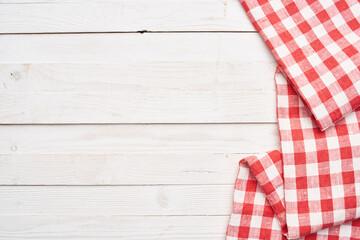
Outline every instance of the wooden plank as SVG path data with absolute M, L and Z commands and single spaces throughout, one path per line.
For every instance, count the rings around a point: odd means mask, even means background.
M 38 72 L 32 72 L 30 65 L 20 65 L 22 70 L 15 70 L 19 65 L 4 64 L 2 74 L 3 75 L 2 90 L 5 94 L 1 95 L 1 123 L 154 123 L 167 123 L 264 122 L 275 122 L 275 101 L 274 92 L 246 92 L 247 88 L 240 90 L 243 92 L 230 92 L 231 83 L 225 92 L 215 88 L 222 85 L 221 80 L 231 74 L 234 82 L 237 73 L 244 78 L 250 76 L 245 82 L 239 76 L 239 89 L 247 83 L 249 90 L 259 88 L 264 78 L 270 82 L 271 72 L 275 65 L 273 59 L 267 51 L 259 52 L 264 44 L 257 34 L 155 34 L 147 35 L 127 34 L 61 35 L 31 35 L 1 36 L 4 45 L 0 61 L 10 62 L 18 59 L 33 61 L 72 61 L 89 62 L 80 64 L 80 68 L 72 67 L 84 77 L 84 72 L 91 67 L 95 68 L 99 65 L 104 67 L 97 70 L 98 74 L 85 81 L 93 82 L 94 77 L 99 80 L 82 90 L 84 84 L 77 81 L 71 84 L 65 84 L 77 76 L 65 80 L 56 92 L 43 93 L 54 82 L 53 75 L 40 75 L 40 83 L 31 81 L 39 78 Z M 114 82 L 114 77 L 119 71 L 125 76 L 130 76 L 132 72 L 127 69 L 129 65 L 140 67 L 144 65 L 151 66 L 158 65 L 157 71 L 148 83 L 144 75 L 134 75 L 140 84 L 131 83 L 135 86 L 142 85 L 146 82 L 145 87 L 151 86 L 156 89 L 165 85 L 156 77 L 162 73 L 164 78 L 171 79 L 175 71 L 165 69 L 163 64 L 175 66 L 185 67 L 195 62 L 205 65 L 199 73 L 206 71 L 207 75 L 197 75 L 196 79 L 188 78 L 190 73 L 182 68 L 185 73 L 181 79 L 168 80 L 167 89 L 156 91 L 150 88 L 141 92 L 122 91 L 122 94 L 108 88 L 114 83 L 106 84 L 97 91 L 93 92 L 102 79 L 99 75 L 111 67 L 115 68 L 121 64 L 123 70 L 117 70 L 110 75 L 110 82 Z M 197 79 L 205 79 L 205 85 L 210 81 L 215 82 L 209 93 L 197 86 L 199 90 L 177 93 L 190 81 L 194 84 L 198 83 Z M 239 65 L 244 69 L 249 65 L 253 67 L 251 73 L 242 75 L 241 71 L 229 72 Z M 250 49 L 246 45 L 252 46 L 253 43 L 257 43 L 257 54 L 249 54 Z M 20 94 L 8 94 L 8 85 L 10 90 L 20 85 Z M 230 61 L 231 65 L 228 74 L 220 77 Z M 105 68 L 105 61 L 120 61 Z M 257 60 L 264 64 L 257 67 L 265 70 L 256 71 Z M 174 81 L 182 82 L 182 78 L 187 78 L 178 88 Z M 102 64 L 91 63 L 89 59 L 103 62 Z M 271 84 L 263 84 L 265 89 L 269 89 Z M 55 46 L 59 43 L 69 50 Z M 207 48 L 203 48 L 204 42 L 209 43 Z M 71 63 L 67 63 L 59 66 L 66 67 Z M 20 53 L 20 48 L 27 45 L 32 47 L 24 47 Z M 72 75 L 69 67 L 67 75 Z M 25 90 L 28 85 L 35 86 Z M 10 52 L 11 48 L 19 53 Z M 129 85 L 130 79 L 123 84 Z M 160 49 L 155 52 L 152 47 Z M 41 67 L 47 64 L 37 64 Z M 247 57 L 254 56 L 254 60 Z M 228 47 L 233 44 L 233 49 Z
M 219 92 L 198 91 L 182 92 L 170 91 L 151 91 L 119 92 L 63 93 L 16 93 L 0 95 L 0 124 L 30 124 L 97 123 L 213 123 L 236 123 L 259 122 L 276 123 L 276 109 L 275 92 L 251 92 L 247 91 Z
M 179 62 L 183 61 L 202 62 L 210 61 L 214 62 L 267 62 L 274 61 L 274 59 L 261 38 L 257 33 L 195 33 L 191 34 L 183 33 L 164 33 L 142 34 L 127 34 L 49 34 L 17 35 L 0 35 L 0 63 L 95 63 L 124 62 Z
M 231 213 L 233 191 L 234 185 L 178 185 L 174 186 L 90 186 L 88 187 L 80 186 L 4 186 L 0 187 L 0 211 L 2 215 L 109 215 L 120 215 L 122 216 L 135 215 L 228 215 Z
M 154 240 L 164 239 L 173 240 L 194 240 L 192 239 L 220 240 L 224 239 L 229 216 L 85 216 L 41 216 L 3 216 L 0 220 L 0 239 L 24 240 L 25 239 L 57 239 L 80 240 L 114 240 L 122 239 L 141 240 L 145 239 Z
M 258 62 L 206 61 L 194 61 L 166 62 L 168 61 L 156 62 L 145 62 L 141 61 L 133 62 L 109 63 L 45 63 L 23 64 L 0 64 L 0 93 L 23 92 L 88 92 L 115 91 L 119 92 L 134 91 L 166 91 L 170 90 L 189 91 L 275 91 L 273 78 L 277 63 L 273 61 Z M 139 59 L 143 56 L 139 55 Z
M 118 32 L 141 31 L 145 30 L 150 31 L 255 31 L 238 0 L 183 0 L 179 1 L 173 0 L 109 0 L 105 1 L 83 0 L 74 0 L 70 1 L 58 0 L 49 1 L 45 0 L 1 0 L 0 5 L 0 33 L 33 33 L 56 32 Z
M 88 154 L 82 155 L 73 154 L 63 155 L 52 154 L 32 155 L 22 154 L 4 155 L 0 155 L 0 185 L 139 185 L 162 184 L 233 184 L 238 170 L 238 163 L 246 154 L 204 153 L 190 153 L 186 154 L 182 153 L 173 152 L 160 154 L 148 153 L 120 154 L 113 154 L 105 155 L 101 154 L 89 155 Z
M 70 154 L 117 153 L 150 152 L 172 152 L 174 151 L 187 153 L 191 152 L 226 153 L 255 153 L 267 151 L 275 149 L 279 149 L 279 138 L 277 124 L 169 124 L 103 125 L 0 125 L 0 131 L 2 135 L 0 139 L 0 154 L 12 154 L 16 153 L 23 154 Z

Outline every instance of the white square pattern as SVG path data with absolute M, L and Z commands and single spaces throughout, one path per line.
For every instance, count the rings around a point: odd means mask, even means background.
M 311 201 L 320 201 L 321 199 L 320 192 L 319 188 L 309 188 L 307 189 L 308 193 L 308 200 Z
M 314 33 L 315 33 L 318 38 L 320 38 L 324 36 L 327 36 L 328 34 L 328 33 L 325 28 L 321 25 L 319 25 L 317 26 L 312 29 Z
M 319 175 L 318 164 L 319 163 L 310 163 L 306 164 L 306 175 L 309 176 L 317 176 Z
M 300 89 L 305 98 L 309 98 L 317 94 L 313 86 L 310 83 L 302 87 L 300 88 L 302 89 Z
M 286 57 L 287 56 L 291 54 L 287 47 L 285 46 L 287 45 L 280 45 L 280 46 L 275 49 L 275 50 L 280 58 Z
M 343 198 L 344 196 L 344 187 L 341 185 L 333 185 L 332 187 L 331 185 L 332 197 L 335 198 Z
M 288 67 L 288 70 L 293 78 L 297 77 L 303 74 L 303 72 L 299 66 L 298 64 L 293 64 L 293 65 Z
M 332 1 L 326 0 L 318 0 L 323 7 L 325 9 L 326 9 L 334 5 Z
M 352 60 L 348 59 L 347 60 L 342 62 L 341 64 L 340 62 L 340 65 L 344 70 L 346 73 L 349 73 L 354 70 L 357 69 L 356 65 L 354 64 Z
M 282 20 L 283 25 L 287 27 L 289 29 L 293 29 L 291 28 L 297 27 L 297 24 L 293 21 L 291 17 L 289 17 Z M 299 35 L 302 36 L 304 35 Z
M 293 202 L 293 203 L 297 202 L 297 190 L 285 189 L 285 200 L 288 202 Z
M 279 173 L 277 169 L 274 164 L 269 167 L 270 168 L 265 169 L 266 174 L 268 177 L 270 181 L 274 179 L 279 176 Z
M 318 119 L 320 119 L 326 116 L 328 113 L 324 105 L 322 104 L 321 104 L 315 108 L 313 108 L 313 111 L 315 115 L 316 115 Z
M 303 36 L 305 35 L 300 35 L 294 39 L 298 46 L 301 48 L 305 46 L 309 45 L 309 43 L 305 37 Z
M 259 5 L 258 7 L 251 9 L 251 13 L 254 17 L 256 21 L 257 21 L 265 17 L 266 17 L 266 16 L 261 7 Z
M 300 11 L 301 15 L 306 19 L 308 20 L 313 17 L 315 16 L 315 14 L 309 6 L 307 6 L 301 10 Z
M 291 141 L 282 141 L 281 144 L 282 148 L 282 152 L 285 153 L 294 153 L 294 148 L 293 144 L 295 144 Z
M 270 39 L 277 36 L 277 31 L 276 33 L 275 29 L 271 26 L 268 27 L 263 29 L 262 31 L 267 37 L 268 38 Z
M 250 224 L 250 228 L 255 228 L 259 227 L 259 224 L 260 226 L 263 218 L 263 216 L 260 216 L 252 215 L 251 218 Z
M 281 1 L 277 0 L 272 0 L 269 2 L 271 6 L 275 12 L 281 9 L 284 9 L 284 6 Z
M 264 194 L 261 192 L 256 192 L 255 195 L 254 200 L 254 204 L 262 205 L 265 204 L 266 200 L 265 194 Z
M 334 220 L 335 219 L 338 221 L 342 221 L 346 219 L 345 210 L 346 209 L 338 209 L 333 211 L 334 213 L 333 212 L 334 216 Z
M 332 174 L 341 173 L 342 171 L 342 169 L 341 160 L 333 160 L 329 162 L 330 168 L 330 174 Z
M 278 108 L 287 108 L 289 107 L 288 98 L 287 96 L 278 95 L 277 97 L 278 101 Z
M 346 95 L 342 90 L 341 92 L 340 92 L 337 94 L 333 96 L 333 98 L 337 105 L 338 106 L 340 107 L 346 104 L 349 100 Z
M 299 226 L 299 218 L 298 214 L 291 214 L 287 213 L 286 216 L 287 222 L 289 226 Z
M 312 225 L 316 225 L 320 223 L 321 221 L 322 223 L 322 213 L 320 212 L 312 212 L 309 214 L 310 224 Z
M 328 72 L 321 76 L 322 82 L 326 85 L 324 86 L 328 87 L 335 82 L 337 82 L 336 78 L 334 77 L 333 72 L 332 74 L 329 70 Z
M 284 170 L 284 174 L 285 172 L 287 177 L 295 178 L 296 176 L 296 172 L 295 165 L 290 165 L 288 164 L 283 166 Z
M 326 138 L 327 144 L 327 148 L 330 149 L 339 149 L 339 139 L 336 137 L 328 137 Z
M 233 213 L 231 216 L 230 221 L 229 223 L 233 226 L 239 226 L 240 224 L 241 216 L 242 215 Z
M 330 44 L 328 45 L 327 45 L 326 49 L 332 54 L 330 55 L 334 55 L 343 50 L 338 46 L 339 45 L 335 42 L 334 42 Z
M 338 28 L 339 28 L 343 25 L 346 24 L 346 23 L 343 18 L 341 14 L 337 14 L 337 15 L 332 17 L 331 19 L 334 25 Z
M 320 58 L 317 53 L 315 53 L 307 57 L 308 60 L 314 67 L 319 65 L 323 63 L 323 62 Z
M 316 147 L 316 143 L 315 139 L 304 139 L 304 142 L 305 152 L 309 153 L 314 152 L 318 149 Z

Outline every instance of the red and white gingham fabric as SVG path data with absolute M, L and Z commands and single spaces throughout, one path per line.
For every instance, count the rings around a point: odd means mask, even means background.
M 286 78 L 276 78 L 277 98 L 277 113 L 280 136 L 281 151 L 274 151 L 258 156 L 249 156 L 241 161 L 239 175 L 235 186 L 233 214 L 230 219 L 227 234 L 227 240 L 248 239 L 360 239 L 360 107 L 360 22 L 360 3 L 356 0 L 296 0 L 240 0 L 251 20 L 280 64 L 279 69 Z
M 283 69 L 284 73 L 301 97 L 312 113 L 320 129 L 324 130 L 360 106 L 360 16 L 360 5 L 359 0 L 240 0 L 253 24 L 259 32 Z
M 313 121 L 311 115 L 291 85 L 283 78 L 277 78 L 276 82 L 277 94 L 277 112 L 282 152 L 274 151 L 258 156 L 249 156 L 241 161 L 239 174 L 235 187 L 233 212 L 228 227 L 227 240 L 248 239 L 295 239 L 306 236 L 305 239 L 360 239 L 360 220 L 356 220 L 360 215 L 360 109 L 355 111 L 325 131 L 321 131 Z
M 239 162 L 239 171 L 235 186 L 233 212 L 230 219 L 227 231 L 226 238 L 228 240 L 253 239 L 260 239 L 283 240 L 288 239 L 282 233 L 281 225 L 275 214 L 275 211 L 270 204 L 266 194 L 264 192 L 251 171 L 248 164 L 244 161 Z M 330 239 L 345 240 L 360 239 L 360 220 L 355 220 L 336 226 L 321 230 L 315 233 L 297 239 L 301 240 L 321 240 Z M 276 155 L 276 151 L 269 153 L 269 157 L 272 155 Z

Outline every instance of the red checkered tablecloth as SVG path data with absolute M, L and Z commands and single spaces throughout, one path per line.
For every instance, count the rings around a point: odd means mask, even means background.
M 287 238 L 296 239 L 304 236 L 308 239 L 327 239 L 331 236 L 337 239 L 360 239 L 360 220 L 356 220 L 360 215 L 360 109 L 352 113 L 325 131 L 321 131 L 313 121 L 311 115 L 294 89 L 283 77 L 279 76 L 276 81 L 277 95 L 277 110 L 281 147 L 281 151 L 274 151 L 260 155 L 247 157 L 240 161 L 240 170 L 235 187 L 233 212 L 228 227 L 227 240 L 248 239 L 276 239 Z
M 277 113 L 281 147 L 281 151 L 273 151 L 265 154 L 247 157 L 240 161 L 240 170 L 235 186 L 233 212 L 230 219 L 227 234 L 227 240 L 250 239 L 360 239 L 360 107 L 360 22 L 360 2 L 355 0 L 240 0 L 252 22 L 279 63 L 278 69 L 284 74 L 276 78 L 277 100 Z
M 288 238 L 282 235 L 282 229 L 279 221 L 274 210 L 262 188 L 257 181 L 247 162 L 243 161 L 239 163 L 239 171 L 235 186 L 233 212 L 231 216 L 227 230 L 226 239 L 229 240 L 252 239 L 286 240 Z M 297 240 L 325 240 L 332 239 L 341 240 L 360 239 L 360 220 L 356 220 L 354 221 L 350 221 L 343 224 L 331 227 L 303 237 L 297 238 Z M 273 155 L 277 153 L 273 152 L 268 155 Z M 282 228 L 285 232 L 286 228 Z
M 360 22 L 360 4 L 358 0 L 275 0 L 240 0 L 252 22 L 281 66 L 286 76 L 312 113 L 320 129 L 324 130 L 360 106 Z

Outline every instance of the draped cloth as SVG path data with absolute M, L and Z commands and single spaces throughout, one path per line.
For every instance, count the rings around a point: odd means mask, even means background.
M 360 106 L 360 25 L 360 5 L 359 0 L 240 0 L 251 21 L 260 34 L 280 65 L 289 81 L 312 113 L 318 125 L 322 131 L 329 127 Z
M 275 150 L 259 155 L 249 156 L 241 160 L 239 173 L 235 186 L 233 212 L 230 219 L 227 234 L 227 240 L 251 239 L 360 239 L 360 107 L 360 16 L 360 2 L 355 0 L 240 0 L 251 21 L 279 63 L 278 69 L 283 75 L 277 74 L 276 81 L 277 113 L 281 150 Z
M 235 185 L 233 211 L 228 225 L 227 240 L 248 239 L 297 239 L 306 236 L 305 239 L 330 239 L 336 237 L 335 239 L 360 239 L 360 220 L 356 220 L 360 215 L 360 109 L 353 112 L 333 126 L 324 131 L 320 130 L 302 101 L 293 88 L 285 79 L 280 76 L 276 78 L 277 98 L 277 113 L 281 147 L 281 151 L 276 150 L 258 155 L 249 156 L 241 160 L 239 172 Z

